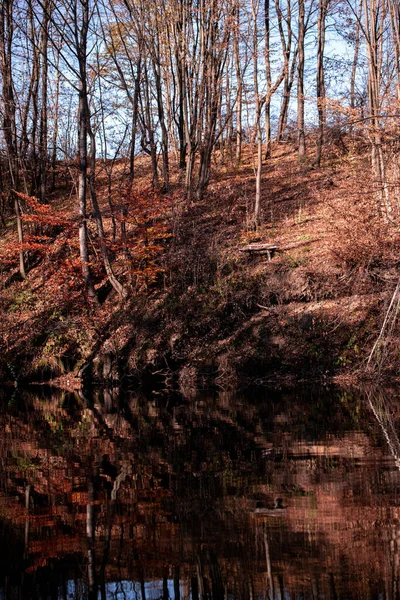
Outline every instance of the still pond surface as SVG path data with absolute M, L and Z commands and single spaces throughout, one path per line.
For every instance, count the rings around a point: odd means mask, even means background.
M 0 411 L 0 542 L 0 598 L 52 599 L 217 600 L 398 599 L 400 593 L 400 393 L 375 391 L 351 393 L 338 390 L 313 390 L 291 393 L 265 391 L 244 395 L 224 394 L 184 397 L 159 395 L 147 398 L 114 390 L 91 398 L 69 393 L 25 393 L 4 397 Z

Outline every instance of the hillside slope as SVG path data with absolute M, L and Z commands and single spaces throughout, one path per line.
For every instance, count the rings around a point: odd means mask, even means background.
M 93 381 L 132 379 L 139 381 L 159 379 L 164 384 L 194 387 L 212 382 L 220 386 L 311 378 L 325 379 L 362 370 L 382 324 L 384 313 L 400 276 L 397 227 L 383 222 L 377 211 L 367 155 L 361 149 L 344 153 L 333 145 L 322 169 L 298 164 L 291 144 L 278 144 L 264 167 L 262 201 L 263 226 L 255 233 L 251 226 L 255 184 L 252 158 L 249 154 L 239 170 L 217 161 L 204 202 L 187 206 L 177 179 L 171 196 L 153 194 L 148 188 L 148 164 L 141 158 L 138 176 L 128 194 L 121 164 L 108 194 L 107 182 L 100 163 L 98 185 L 115 273 L 129 292 L 123 301 L 110 290 L 97 258 L 95 228 L 90 223 L 92 263 L 100 304 L 90 305 L 82 292 L 77 245 L 76 200 L 66 166 L 60 165 L 59 186 L 51 199 L 48 217 L 38 216 L 32 207 L 26 211 L 28 277 L 22 282 L 18 276 L 15 225 L 11 220 L 1 236 L 1 369 L 6 379 L 50 380 L 61 376 L 65 385 L 79 384 L 83 376 Z M 240 251 L 251 242 L 277 244 L 278 250 L 271 260 Z M 400 365 L 393 332 L 382 374 L 396 375 Z M 123 242 L 112 239 L 112 227 L 124 233 Z

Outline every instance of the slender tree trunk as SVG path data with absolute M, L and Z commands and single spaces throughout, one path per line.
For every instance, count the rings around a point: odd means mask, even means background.
M 371 131 L 371 159 L 372 165 L 375 175 L 376 182 L 378 186 L 379 208 L 385 220 L 391 220 L 392 216 L 392 208 L 389 190 L 386 179 L 386 167 L 383 153 L 382 142 L 382 129 L 380 121 L 380 95 L 381 79 L 380 75 L 381 69 L 384 20 L 384 12 L 381 4 L 381 0 L 371 0 L 369 4 L 367 0 L 364 0 L 363 6 L 365 25 L 364 29 L 367 34 L 368 80 L 368 91 Z
M 90 170 L 88 178 L 92 203 L 96 221 L 103 262 L 107 276 L 112 286 L 121 298 L 126 295 L 123 287 L 116 278 L 111 265 L 108 252 L 101 211 L 98 203 L 95 185 L 96 153 L 96 145 L 95 136 L 92 129 L 90 121 L 90 112 L 87 102 L 86 105 L 86 109 L 87 129 L 90 140 Z
M 53 127 L 52 144 L 51 167 L 51 191 L 54 191 L 55 187 L 56 173 L 57 147 L 58 134 L 59 122 L 59 107 L 60 85 L 59 60 L 60 59 L 59 52 L 57 52 L 56 59 L 56 76 L 55 89 L 54 112 Z
M 30 33 L 33 44 L 33 85 L 31 97 L 32 105 L 32 120 L 29 163 L 31 170 L 30 192 L 32 196 L 38 194 L 39 174 L 39 161 L 40 149 L 37 138 L 38 128 L 40 124 L 39 117 L 39 87 L 41 67 L 39 40 L 37 38 L 35 27 L 33 7 L 29 1 L 29 9 Z
M 276 137 L 277 141 L 281 141 L 283 137 L 286 126 L 292 86 L 294 79 L 297 63 L 298 46 L 297 45 L 292 57 L 292 42 L 293 38 L 292 23 L 292 9 L 291 0 L 286 0 L 286 10 L 284 15 L 279 0 L 275 0 L 275 7 L 278 19 L 278 26 L 284 63 L 283 68 L 283 93 Z
M 325 39 L 326 17 L 328 5 L 328 0 L 319 0 L 318 29 L 317 71 L 317 99 L 318 121 L 319 125 L 316 158 L 315 164 L 319 169 L 321 162 L 322 150 L 324 142 L 326 123 L 325 87 L 324 60 Z
M 157 101 L 158 114 L 161 133 L 162 166 L 163 182 L 162 190 L 165 192 L 169 192 L 170 188 L 169 173 L 168 138 L 168 133 L 165 121 L 165 115 L 162 92 L 161 74 L 157 61 L 159 61 L 159 56 L 153 63 L 153 69 L 155 77 L 155 82 Z
M 54 191 L 56 184 L 56 174 L 57 152 L 58 128 L 58 117 L 60 102 L 60 75 L 58 69 L 59 54 L 57 52 L 56 75 L 56 84 L 54 104 L 53 134 L 52 138 L 51 159 L 51 185 L 50 187 L 51 191 Z
M 272 94 L 272 85 L 271 66 L 270 51 L 271 53 L 270 44 L 270 0 L 264 0 L 264 11 L 265 33 L 265 53 L 266 75 L 267 90 L 266 95 L 267 99 L 265 109 L 265 152 L 264 156 L 266 160 L 270 157 L 271 149 L 270 150 L 271 142 L 271 120 L 270 101 Z
M 134 93 L 132 106 L 133 110 L 132 117 L 131 138 L 130 157 L 130 169 L 129 174 L 131 183 L 133 182 L 135 175 L 135 162 L 136 142 L 136 138 L 138 127 L 138 112 L 140 92 L 140 88 L 141 66 L 142 66 L 140 54 L 136 66 L 136 71 Z
M 391 31 L 395 55 L 396 88 L 398 101 L 400 101 L 400 8 L 399 4 L 397 0 L 388 0 L 388 4 L 390 15 Z
M 261 222 L 261 189 L 262 167 L 263 156 L 262 147 L 262 138 L 261 115 L 261 105 L 257 109 L 256 133 L 257 147 L 257 159 L 256 182 L 256 192 L 254 212 L 254 226 L 256 230 L 257 230 Z
M 29 85 L 25 103 L 21 112 L 21 130 L 19 144 L 19 154 L 22 160 L 26 161 L 29 146 L 28 127 L 28 122 L 29 114 L 31 106 L 31 101 L 33 90 L 35 83 L 36 72 L 34 63 L 32 64 Z
M 192 199 L 193 177 L 196 149 L 196 144 L 194 139 L 196 127 L 196 117 L 193 110 L 190 111 L 191 119 L 189 123 L 189 104 L 190 100 L 187 88 L 187 81 L 188 79 L 185 66 L 183 67 L 184 79 L 183 88 L 185 91 L 183 106 L 184 119 L 183 119 L 185 130 L 185 147 L 186 151 L 185 162 L 186 166 L 185 173 L 185 187 L 187 202 L 190 203 Z
M 208 16 L 203 5 L 204 14 L 202 15 L 201 22 L 202 72 L 201 91 L 200 95 L 198 124 L 205 122 L 199 137 L 202 141 L 200 145 L 200 158 L 199 175 L 197 187 L 197 198 L 201 200 L 209 184 L 210 175 L 211 157 L 218 137 L 216 134 L 218 118 L 218 111 L 221 101 L 222 82 L 230 45 L 231 29 L 230 13 L 221 14 L 218 2 L 211 2 L 208 6 Z M 223 135 L 223 130 L 219 130 L 219 136 Z M 204 0 L 200 1 L 204 5 Z
M 151 107 L 150 84 L 149 82 L 147 65 L 145 63 L 144 70 L 144 89 L 145 93 L 144 96 L 145 108 L 145 127 L 147 131 L 150 150 L 152 169 L 152 183 L 155 188 L 159 188 L 159 182 L 157 160 L 156 144 L 154 134 L 153 120 L 151 113 Z
M 24 243 L 24 236 L 21 215 L 21 211 L 18 197 L 15 195 L 14 203 L 14 207 L 16 218 L 17 226 L 18 240 L 21 245 Z M 25 261 L 23 248 L 19 253 L 19 268 L 20 274 L 23 279 L 26 277 Z
M 262 102 L 259 91 L 258 68 L 258 32 L 257 21 L 259 9 L 259 0 L 252 0 L 252 6 L 253 28 L 254 28 L 252 44 L 253 60 L 253 80 L 255 95 L 255 108 L 256 112 L 255 133 L 255 139 L 257 148 L 256 179 L 256 190 L 254 210 L 254 228 L 258 229 L 261 219 L 261 188 L 262 166 L 263 155 L 262 150 L 262 128 L 261 124 Z
M 11 183 L 15 191 L 19 191 L 19 180 L 18 147 L 16 127 L 16 106 L 14 98 L 14 92 L 12 66 L 12 48 L 14 32 L 14 24 L 12 15 L 13 11 L 13 0 L 4 0 L 0 4 L 0 68 L 2 84 L 1 95 L 3 107 L 2 124 L 3 133 L 5 138 Z M 26 274 L 24 253 L 22 247 L 24 240 L 23 231 L 19 201 L 18 197 L 14 194 L 14 209 L 17 225 L 18 241 L 21 246 L 19 253 L 20 273 L 21 277 L 25 278 Z
M 187 19 L 186 8 L 183 2 L 178 2 L 176 21 L 174 25 L 175 41 L 175 58 L 177 78 L 178 96 L 178 121 L 177 128 L 178 132 L 179 154 L 179 163 L 180 179 L 183 179 L 186 168 L 187 146 L 187 142 L 185 116 L 186 95 L 187 91 L 185 87 L 185 35 Z
M 243 80 L 240 59 L 239 43 L 240 33 L 240 7 L 239 4 L 236 8 L 236 21 L 233 40 L 233 48 L 235 65 L 237 90 L 236 109 L 236 164 L 238 167 L 241 161 L 242 149 L 242 113 L 243 91 Z
M 80 88 L 79 95 L 79 124 L 78 135 L 79 167 L 78 190 L 79 212 L 80 219 L 79 224 L 79 234 L 80 256 L 85 287 L 89 298 L 93 300 L 97 299 L 92 280 L 89 264 L 87 220 L 87 186 L 88 152 L 87 144 L 88 132 L 87 107 L 87 75 L 86 71 L 87 51 L 87 38 L 89 23 L 89 0 L 80 0 L 82 11 L 82 24 L 80 30 L 79 42 L 77 39 L 77 52 L 79 64 L 79 69 L 80 79 L 79 84 Z M 76 22 L 77 34 L 78 36 L 78 25 Z
M 87 131 L 86 108 L 86 84 L 81 81 L 81 88 L 79 96 L 79 167 L 78 190 L 79 212 L 80 220 L 79 229 L 80 256 L 85 287 L 90 299 L 96 299 L 96 294 L 93 285 L 89 264 L 88 242 L 87 223 L 87 202 L 86 198 L 87 192 Z
M 297 48 L 292 59 L 290 70 L 287 77 L 285 77 L 284 84 L 283 95 L 279 118 L 278 122 L 277 135 L 276 137 L 277 141 L 282 141 L 286 129 L 287 123 L 289 106 L 290 102 L 291 94 L 297 63 L 297 57 L 298 53 Z
M 355 98 L 356 78 L 360 45 L 360 29 L 362 13 L 363 0 L 360 0 L 355 26 L 355 43 L 353 59 L 351 75 L 350 88 L 350 106 L 353 110 L 355 107 Z
M 233 105 L 232 98 L 232 92 L 234 87 L 233 78 L 233 68 L 234 70 L 233 59 L 231 63 L 232 46 L 229 51 L 226 66 L 226 96 L 225 103 L 226 111 L 225 122 L 221 113 L 219 131 L 225 130 L 226 145 L 229 156 L 229 160 L 232 161 L 233 155 L 234 131 Z M 221 92 L 221 98 L 220 105 L 222 108 L 223 100 L 223 95 Z
M 179 102 L 178 111 L 179 109 L 178 118 L 178 129 L 179 151 L 179 168 L 181 176 L 185 172 L 186 166 L 187 146 L 185 133 L 184 112 L 185 94 L 183 88 L 183 78 L 180 66 L 178 68 L 178 86 Z
M 304 66 L 305 58 L 304 53 L 305 31 L 305 0 L 299 0 L 298 5 L 298 9 L 299 13 L 298 18 L 298 49 L 297 90 L 297 118 L 298 140 L 298 157 L 301 162 L 305 157 L 306 152 L 305 137 L 305 123 L 304 88 Z
M 42 59 L 42 64 L 41 75 L 42 79 L 41 84 L 41 104 L 40 127 L 39 162 L 40 197 L 42 202 L 46 200 L 47 182 L 48 158 L 48 68 L 48 50 L 49 32 L 50 0 L 45 0 L 44 5 L 44 12 L 42 26 L 41 55 Z

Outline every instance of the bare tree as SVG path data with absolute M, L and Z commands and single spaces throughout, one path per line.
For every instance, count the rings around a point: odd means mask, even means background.
M 397 98 L 400 102 L 400 7 L 396 0 L 388 0 L 388 8 L 390 19 L 391 32 L 395 57 L 396 88 L 397 92 Z
M 88 106 L 87 73 L 87 57 L 88 53 L 87 42 L 90 16 L 89 1 L 90 0 L 74 0 L 72 7 L 74 17 L 76 53 L 78 62 L 79 74 L 79 140 L 78 144 L 79 158 L 79 181 L 78 190 L 79 212 L 80 219 L 79 228 L 80 256 L 85 285 L 89 298 L 93 299 L 97 298 L 94 288 L 89 264 L 87 218 L 87 186 L 88 164 L 88 127 L 89 123 Z M 79 14 L 78 1 L 81 7 L 81 14 Z
M 353 110 L 356 106 L 355 97 L 356 83 L 356 79 L 358 63 L 360 47 L 360 27 L 362 15 L 363 0 L 360 0 L 356 19 L 355 20 L 355 27 L 354 40 L 355 38 L 354 52 L 352 65 L 350 85 L 350 106 Z
M 385 19 L 387 15 L 387 7 L 384 0 L 363 0 L 364 28 L 368 62 L 368 93 L 370 117 L 371 160 L 379 190 L 378 190 L 380 209 L 385 219 L 390 219 L 392 211 L 389 190 L 386 179 L 386 171 L 382 143 L 382 128 L 380 116 L 381 104 L 381 73 L 383 46 L 383 36 L 385 28 Z
M 278 24 L 284 63 L 284 76 L 282 100 L 276 136 L 277 142 L 282 140 L 287 123 L 289 104 L 297 63 L 298 45 L 293 49 L 293 42 L 294 36 L 292 30 L 292 11 L 291 0 L 286 0 L 286 9 L 284 13 L 279 0 L 275 0 L 276 11 L 278 16 Z
M 255 139 L 257 150 L 256 177 L 256 190 L 254 210 L 254 226 L 256 230 L 260 224 L 261 216 L 261 188 L 262 166 L 263 157 L 262 148 L 262 131 L 261 118 L 262 110 L 265 100 L 261 95 L 259 87 L 259 66 L 258 27 L 257 23 L 260 4 L 259 0 L 252 0 L 251 10 L 252 16 L 253 39 L 252 40 L 253 68 L 253 79 L 255 102 Z
M 317 95 L 318 127 L 318 134 L 316 158 L 315 162 L 317 167 L 320 167 L 322 151 L 324 140 L 326 125 L 326 113 L 325 90 L 324 52 L 325 48 L 325 40 L 326 18 L 329 4 L 329 0 L 319 0 L 318 22 L 317 26 L 318 30 L 317 68 Z
M 300 161 L 304 159 L 306 153 L 305 134 L 305 110 L 304 87 L 305 50 L 305 34 L 306 30 L 305 19 L 305 0 L 298 0 L 298 55 L 297 78 L 297 124 L 298 146 L 298 156 Z
M 42 201 L 46 200 L 48 161 L 48 66 L 49 26 L 52 8 L 51 4 L 52 0 L 44 0 L 44 7 L 42 25 L 40 51 L 42 64 L 41 65 L 41 100 L 40 123 L 39 160 L 38 185 Z
M 14 0 L 4 0 L 0 5 L 0 70 L 2 78 L 2 99 L 3 119 L 2 128 L 6 144 L 7 157 L 8 161 L 11 184 L 15 191 L 19 191 L 18 142 L 16 124 L 16 105 L 14 97 L 14 90 L 12 66 L 12 51 L 14 31 L 13 11 L 14 5 Z M 19 266 L 21 277 L 25 278 L 26 274 L 24 254 L 22 247 L 24 240 L 20 206 L 17 194 L 14 194 L 14 208 L 17 224 L 18 240 L 21 247 L 19 254 Z
M 238 3 L 235 8 L 236 23 L 234 24 L 233 37 L 233 49 L 235 66 L 236 84 L 237 88 L 236 111 L 236 164 L 239 165 L 241 160 L 242 150 L 242 113 L 243 91 L 243 78 L 244 70 L 241 64 L 240 55 L 240 4 Z

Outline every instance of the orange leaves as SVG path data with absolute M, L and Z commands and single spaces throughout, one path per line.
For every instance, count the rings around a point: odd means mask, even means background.
M 134 256 L 137 261 L 146 260 L 150 260 L 154 258 L 154 257 L 165 249 L 163 247 L 152 243 L 148 244 L 134 242 L 130 245 L 134 252 Z
M 33 196 L 30 196 L 17 191 L 13 190 L 13 193 L 21 199 L 24 200 L 27 205 L 38 212 L 46 212 L 50 209 L 49 205 L 45 205 L 40 203 L 39 199 Z
M 81 296 L 82 278 L 78 248 L 79 242 L 76 229 L 73 220 L 58 211 L 52 206 L 42 203 L 33 196 L 15 192 L 20 200 L 24 234 L 22 243 L 17 243 L 15 234 L 7 236 L 0 248 L 0 261 L 3 265 L 12 266 L 17 266 L 19 252 L 24 252 L 30 278 L 37 283 L 41 282 L 45 287 L 46 292 L 41 300 L 43 307 L 70 301 L 71 294 Z
M 71 219 L 58 212 L 50 205 L 41 203 L 36 197 L 14 191 L 19 200 L 22 200 L 22 211 L 21 220 L 28 226 L 24 230 L 24 239 L 23 243 L 9 243 L 2 248 L 2 255 L 10 257 L 14 254 L 15 258 L 20 251 L 29 252 L 38 252 L 44 255 L 56 255 L 65 244 L 73 224 Z M 60 229 L 64 230 L 64 235 L 60 237 L 55 237 L 54 232 L 54 228 Z
M 24 251 L 30 273 L 35 269 L 47 290 L 44 303 L 62 303 L 72 298 L 84 298 L 82 294 L 83 280 L 77 226 L 77 221 L 71 212 L 72 206 L 68 215 L 61 213 L 51 205 L 43 204 L 34 196 L 15 192 L 20 201 L 24 233 L 23 244 L 17 243 L 14 233 L 0 249 L 0 259 L 3 264 L 17 266 L 19 253 Z M 172 239 L 171 223 L 172 209 L 174 200 L 172 196 L 162 194 L 149 188 L 138 191 L 127 185 L 113 209 L 113 239 L 111 239 L 111 225 L 110 213 L 104 212 L 103 216 L 108 250 L 119 276 L 131 282 L 137 290 L 161 281 L 160 275 L 167 271 L 167 256 L 168 240 Z M 107 279 L 102 258 L 102 252 L 95 218 L 88 216 L 87 223 L 89 242 L 89 264 L 95 287 L 102 286 Z
M 29 208 L 30 212 L 24 212 L 22 216 L 23 221 L 29 223 L 38 223 L 51 226 L 66 226 L 70 225 L 70 220 L 66 217 L 54 210 L 50 205 L 41 203 L 38 198 L 14 191 L 18 198 L 24 201 L 25 205 Z
M 131 188 L 127 187 L 123 196 L 124 202 L 123 212 L 121 219 L 125 224 L 127 231 L 125 246 L 132 258 L 130 266 L 130 273 L 136 276 L 137 283 L 143 282 L 147 285 L 155 283 L 158 278 L 158 275 L 165 272 L 166 254 L 166 241 L 172 237 L 170 218 L 172 213 L 173 197 L 169 195 L 164 195 L 150 188 L 146 188 L 134 193 Z
M 66 224 L 64 219 L 55 217 L 51 215 L 52 216 L 40 216 L 40 217 L 36 214 L 28 214 L 24 213 L 21 217 L 22 220 L 27 223 L 39 223 L 48 225 L 53 226 L 62 226 Z
M 23 243 L 9 242 L 2 247 L 1 258 L 6 260 L 13 258 L 15 262 L 20 251 L 26 252 L 37 253 L 47 257 L 54 257 L 58 255 L 67 242 L 67 238 L 71 236 L 72 220 L 57 211 L 51 206 L 47 204 L 42 204 L 36 197 L 14 191 L 16 195 L 22 202 L 21 219 L 26 226 L 24 229 L 24 239 Z M 63 230 L 63 235 L 55 237 L 54 228 Z

